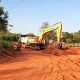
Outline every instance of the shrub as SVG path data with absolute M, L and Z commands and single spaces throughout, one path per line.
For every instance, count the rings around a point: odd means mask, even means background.
M 18 41 L 20 37 L 20 34 L 8 33 L 4 34 L 0 34 L 0 40 L 11 41 Z
M 0 40 L 0 46 L 4 48 L 11 48 L 12 47 L 10 42 L 8 41 L 4 41 Z

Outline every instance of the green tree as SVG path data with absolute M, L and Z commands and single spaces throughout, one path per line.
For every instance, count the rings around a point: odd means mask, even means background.
M 73 33 L 65 32 L 62 33 L 63 38 L 62 36 L 62 41 L 69 43 L 73 42 L 73 37 L 74 37 Z
M 8 32 L 8 12 L 7 11 L 5 12 L 3 7 L 0 6 L 0 33 L 3 32 Z
M 78 42 L 76 43 L 80 42 L 80 32 L 79 31 L 74 33 L 74 39 L 73 37 L 74 42 Z
M 49 23 L 47 22 L 43 22 L 41 26 L 41 30 L 45 28 L 49 27 Z
M 7 33 L 3 34 L 0 34 L 0 40 L 7 41 L 18 41 L 20 37 L 20 34 L 12 33 Z
M 80 41 L 80 31 L 72 33 L 64 32 L 62 33 L 63 37 L 62 38 L 63 41 L 69 43 L 79 43 Z

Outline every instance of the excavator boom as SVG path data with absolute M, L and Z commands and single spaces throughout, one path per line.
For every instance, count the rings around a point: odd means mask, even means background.
M 43 29 L 40 35 L 39 36 L 39 41 L 42 41 L 43 37 L 44 34 L 48 32 L 53 30 L 57 30 L 57 38 L 58 44 L 61 40 L 62 28 L 62 23 L 60 22 L 56 24 Z

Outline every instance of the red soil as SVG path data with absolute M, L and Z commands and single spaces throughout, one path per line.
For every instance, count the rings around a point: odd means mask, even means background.
M 61 55 L 75 55 L 80 54 L 80 48 L 68 48 L 58 49 L 55 47 L 52 46 L 54 45 L 49 45 L 43 52 L 48 54 Z
M 0 61 L 1 62 L 0 65 L 0 80 L 80 80 L 80 47 L 79 49 L 75 48 L 72 48 L 64 50 L 59 50 L 50 46 L 48 48 L 42 51 L 36 51 L 28 49 L 23 49 L 19 52 L 17 52 L 18 54 L 16 56 L 12 57 L 7 57 L 4 61 L 4 58 L 2 63 L 1 60 Z M 56 56 L 57 54 L 60 56 Z M 54 55 L 55 53 L 56 55 Z M 74 54 L 76 55 L 73 55 Z

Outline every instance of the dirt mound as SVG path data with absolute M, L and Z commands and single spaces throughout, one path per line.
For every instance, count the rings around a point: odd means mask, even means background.
M 22 54 L 21 51 L 17 51 L 13 48 L 6 48 L 0 47 L 0 64 L 9 62 L 15 59 L 15 57 L 21 55 Z
M 80 48 L 65 48 L 61 49 L 61 50 L 57 48 L 52 45 L 49 45 L 43 52 L 48 54 L 61 55 L 75 55 L 80 54 Z
M 6 48 L 8 49 L 1 47 L 0 48 L 0 56 L 14 56 L 15 54 L 15 50 L 12 48 Z

